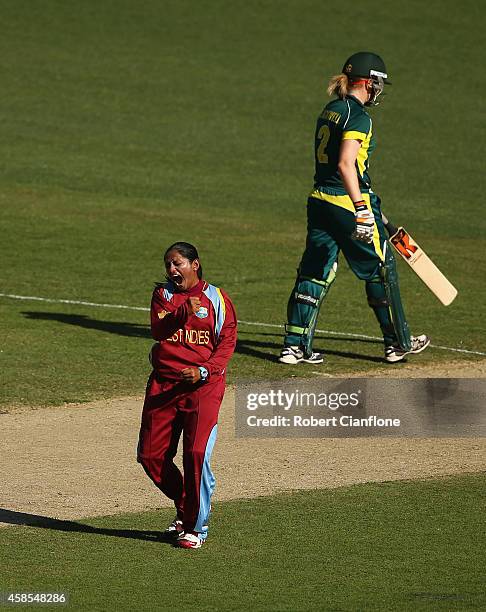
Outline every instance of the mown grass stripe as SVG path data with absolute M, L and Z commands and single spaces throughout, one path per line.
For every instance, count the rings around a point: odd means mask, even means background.
M 137 311 L 149 311 L 150 309 L 146 307 L 132 306 L 117 304 L 98 303 L 87 301 L 53 298 L 48 298 L 37 296 L 22 296 L 14 294 L 10 294 L 0 293 L 0 297 L 8 298 L 10 299 L 39 301 L 51 303 L 59 303 L 88 306 L 92 307 L 122 309 Z M 380 341 L 383 340 L 379 337 L 354 333 L 331 330 L 320 329 L 316 329 L 317 332 L 322 333 L 339 336 L 350 337 Z M 486 352 L 474 351 L 470 350 L 431 344 L 431 348 L 441 350 L 482 356 L 486 356 Z M 238 320 L 238 324 L 279 329 L 285 328 L 282 324 L 276 324 Z

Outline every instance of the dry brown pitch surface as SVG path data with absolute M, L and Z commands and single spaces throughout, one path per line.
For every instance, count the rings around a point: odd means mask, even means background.
M 0 415 L 3 441 L 2 445 L 0 493 L 4 509 L 64 519 L 140 511 L 171 505 L 149 481 L 135 459 L 136 447 L 142 397 L 128 397 L 60 407 L 27 408 L 17 407 L 3 411 Z M 218 439 L 211 464 L 218 479 L 215 500 L 261 496 L 291 490 L 336 487 L 358 483 L 421 478 L 486 470 L 486 439 L 353 438 L 349 439 L 241 439 L 234 436 L 234 391 L 229 388 L 222 406 Z M 424 370 L 406 366 L 399 370 L 399 376 L 422 377 L 486 377 L 486 361 L 468 363 L 458 362 Z

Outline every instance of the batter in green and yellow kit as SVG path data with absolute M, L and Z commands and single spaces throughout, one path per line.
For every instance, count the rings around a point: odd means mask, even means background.
M 338 97 L 329 103 L 318 117 L 315 134 L 315 166 L 314 187 L 308 200 L 306 247 L 301 260 L 294 288 L 289 298 L 285 342 L 279 359 L 282 363 L 295 364 L 300 362 L 321 363 L 323 356 L 312 351 L 313 337 L 321 304 L 336 275 L 338 254 L 341 250 L 355 275 L 365 282 L 368 303 L 375 313 L 383 335 L 386 362 L 401 361 L 407 354 L 422 352 L 430 342 L 426 335 L 414 337 L 410 335 L 401 302 L 394 258 L 388 246 L 380 208 L 380 199 L 373 193 L 368 169 L 370 156 L 375 148 L 372 120 L 365 107 L 377 105 L 377 100 L 388 80 L 385 64 L 378 55 L 368 52 L 361 52 L 353 55 L 345 62 L 342 73 L 332 78 L 327 92 Z

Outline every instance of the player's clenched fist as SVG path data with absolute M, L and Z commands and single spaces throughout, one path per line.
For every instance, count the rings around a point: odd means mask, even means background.
M 199 310 L 201 306 L 201 301 L 200 297 L 190 297 L 188 300 L 190 310 L 191 314 L 196 314 Z
M 194 384 L 200 380 L 201 380 L 201 373 L 198 367 L 187 367 L 181 371 L 181 376 L 184 381 Z
M 356 240 L 371 244 L 373 240 L 373 238 L 375 223 L 374 216 L 371 210 L 368 209 L 365 203 L 357 202 L 359 203 L 355 203 L 355 212 L 356 228 L 351 237 Z

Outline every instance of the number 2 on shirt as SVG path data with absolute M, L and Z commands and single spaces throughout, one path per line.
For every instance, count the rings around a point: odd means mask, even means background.
M 319 163 L 326 164 L 328 163 L 328 156 L 325 151 L 326 151 L 327 145 L 329 140 L 330 134 L 329 128 L 327 124 L 323 124 L 318 131 L 317 138 L 320 139 L 320 143 L 317 149 L 317 158 Z

